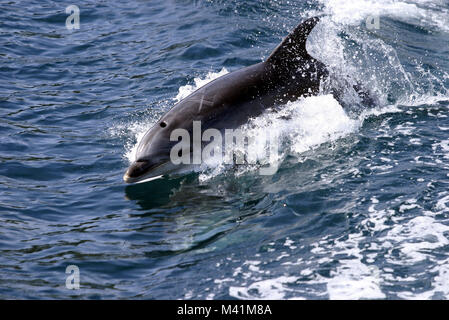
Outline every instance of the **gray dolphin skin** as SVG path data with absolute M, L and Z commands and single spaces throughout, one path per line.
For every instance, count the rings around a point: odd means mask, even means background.
M 136 160 L 128 169 L 123 178 L 126 183 L 136 183 L 162 174 L 168 169 L 174 166 L 170 160 L 170 151 L 177 141 L 170 141 L 171 132 L 176 129 L 184 129 L 192 133 L 194 121 L 201 121 L 202 132 L 210 127 L 220 130 L 237 128 L 252 118 L 256 117 L 269 108 L 290 101 L 294 101 L 301 97 L 319 94 L 320 83 L 329 75 L 325 65 L 309 55 L 306 49 L 307 37 L 320 19 L 315 17 L 305 21 L 295 28 L 272 53 L 266 61 L 235 71 L 218 78 L 199 89 L 178 103 L 165 114 L 145 135 L 138 146 L 136 156 Z

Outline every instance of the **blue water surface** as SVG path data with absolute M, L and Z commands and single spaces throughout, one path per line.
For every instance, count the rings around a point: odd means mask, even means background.
M 67 2 L 44 0 L 0 1 L 0 298 L 41 299 L 99 299 L 134 298 L 157 299 L 340 299 L 441 299 L 449 297 L 449 52 L 448 1 L 377 0 L 352 3 L 345 1 L 240 0 L 86 1 Z M 223 69 L 233 71 L 265 59 L 289 31 L 304 19 L 322 13 L 327 14 L 313 38 L 312 50 L 333 70 L 357 78 L 379 95 L 379 105 L 373 110 L 348 111 L 347 117 L 359 125 L 338 137 L 332 135 L 295 154 L 287 152 L 276 175 L 264 176 L 250 170 L 238 175 L 232 168 L 216 175 L 194 172 L 127 187 L 121 179 L 130 162 L 127 156 L 138 140 L 137 131 L 147 129 L 172 106 L 179 90 Z M 80 29 L 66 29 L 66 7 L 72 4 L 80 8 Z M 66 288 L 66 267 L 75 264 L 80 269 L 80 290 Z M 364 22 L 371 13 L 380 18 L 380 29 L 368 29 Z

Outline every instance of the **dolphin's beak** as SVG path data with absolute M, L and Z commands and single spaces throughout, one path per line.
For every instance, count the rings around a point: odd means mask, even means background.
M 158 164 L 155 164 L 147 160 L 139 160 L 135 162 L 128 168 L 128 169 L 123 177 L 123 180 L 127 183 L 132 183 L 137 182 L 143 178 L 150 171 L 154 168 L 158 166 Z

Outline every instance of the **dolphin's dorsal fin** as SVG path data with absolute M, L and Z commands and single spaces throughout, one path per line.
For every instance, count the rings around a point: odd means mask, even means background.
M 287 66 L 295 67 L 300 60 L 308 60 L 313 58 L 308 53 L 306 49 L 306 42 L 309 35 L 320 19 L 319 17 L 314 17 L 305 21 L 296 27 L 282 42 L 272 53 L 267 60 L 267 63 L 276 67 Z

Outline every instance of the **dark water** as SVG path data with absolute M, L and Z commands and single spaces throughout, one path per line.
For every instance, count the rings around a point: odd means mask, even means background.
M 1 1 L 0 6 L 0 298 L 148 298 L 153 299 L 304 298 L 308 299 L 369 298 L 449 298 L 449 49 L 449 4 L 446 0 L 306 1 L 267 0 L 127 1 L 79 1 L 73 4 L 80 8 L 80 30 L 66 30 L 66 1 Z M 319 12 L 328 14 L 311 37 L 310 49 L 336 74 L 360 80 L 379 96 L 380 104 L 375 110 L 344 110 L 330 97 L 325 95 L 285 106 L 291 118 L 270 125 L 256 124 L 257 129 L 279 131 L 287 141 L 283 146 L 281 167 L 274 176 L 262 176 L 252 169 L 207 170 L 171 179 L 165 178 L 134 186 L 125 186 L 121 179 L 138 138 L 172 105 L 177 94 L 199 86 L 194 82 L 217 76 L 222 68 L 232 71 L 261 61 L 297 23 Z M 71 264 L 80 269 L 80 290 L 67 290 L 65 270 Z M 367 29 L 365 21 L 370 14 L 380 17 L 379 29 Z

